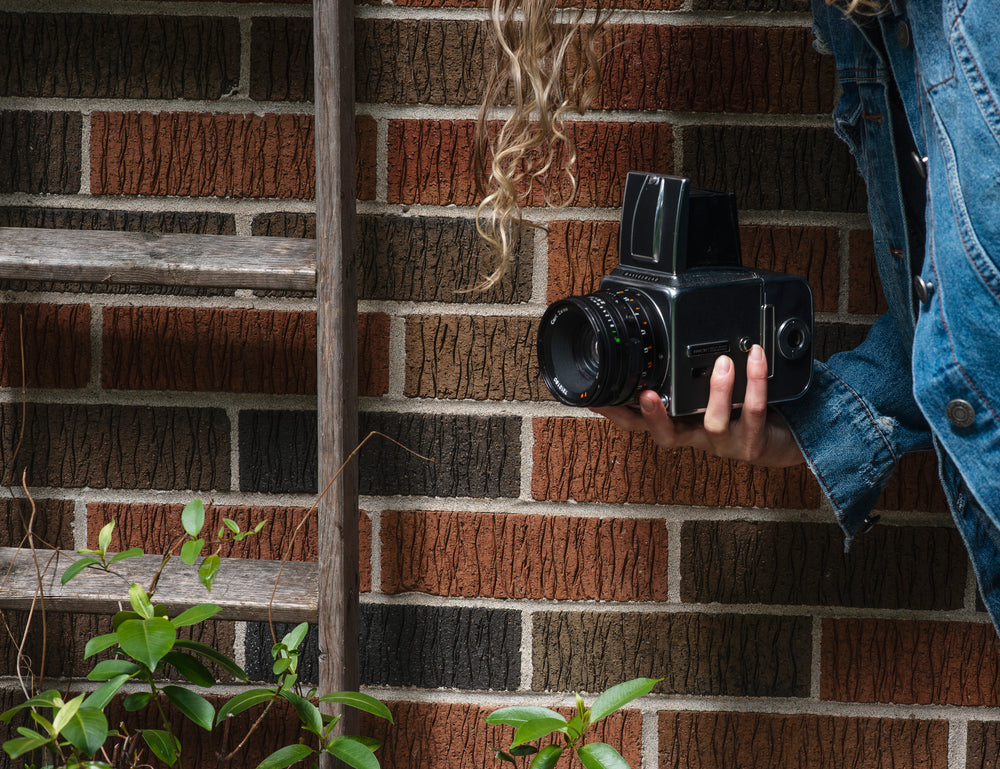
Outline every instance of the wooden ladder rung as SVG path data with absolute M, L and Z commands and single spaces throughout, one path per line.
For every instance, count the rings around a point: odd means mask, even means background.
M 24 228 L 0 228 L 0 279 L 146 285 L 314 291 L 316 286 L 316 249 L 314 240 L 293 238 L 59 230 Z
M 173 557 L 165 568 L 154 596 L 154 603 L 166 605 L 170 617 L 198 603 L 212 603 L 222 607 L 217 619 L 257 621 L 273 620 L 284 622 L 317 621 L 318 572 L 316 562 L 285 562 L 283 570 L 279 561 L 228 558 L 222 559 L 219 575 L 210 593 L 199 581 L 195 567 L 185 565 L 178 557 Z M 5 547 L 0 549 L 0 609 L 27 610 L 38 597 L 38 588 L 41 583 L 46 611 L 106 614 L 129 608 L 128 587 L 133 581 L 148 589 L 163 556 L 147 555 L 123 560 L 111 566 L 117 574 L 110 574 L 94 568 L 86 569 L 64 586 L 60 582 L 63 572 L 79 556 L 51 550 L 37 550 Z M 281 574 L 272 601 L 271 594 L 280 570 Z M 39 582 L 36 561 L 42 574 Z

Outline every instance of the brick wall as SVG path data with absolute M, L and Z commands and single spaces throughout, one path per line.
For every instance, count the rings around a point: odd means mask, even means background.
M 573 690 L 595 691 L 637 675 L 663 677 L 656 693 L 606 724 L 606 738 L 642 767 L 824 767 L 993 769 L 1000 751 L 1000 667 L 996 637 L 980 610 L 962 545 L 949 521 L 931 456 L 908 457 L 879 504 L 883 521 L 847 555 L 816 484 L 803 469 L 765 470 L 688 451 L 663 451 L 592 416 L 557 406 L 538 381 L 532 339 L 546 302 L 591 289 L 613 261 L 623 175 L 633 168 L 675 173 L 739 195 L 747 262 L 808 276 L 816 295 L 821 356 L 855 344 L 880 308 L 862 188 L 827 119 L 834 100 L 832 67 L 811 51 L 807 10 L 799 0 L 636 0 L 608 31 L 608 78 L 597 109 L 572 128 L 582 157 L 577 208 L 539 215 L 550 227 L 522 241 L 516 271 L 489 293 L 460 293 L 485 272 L 470 216 L 475 201 L 469 152 L 485 54 L 480 12 L 471 0 L 415 0 L 357 6 L 361 431 L 383 430 L 434 462 L 376 440 L 361 455 L 362 683 L 393 706 L 399 725 L 386 733 L 383 767 L 415 769 L 494 766 L 488 747 L 504 738 L 480 719 L 491 707 L 527 702 L 564 706 Z M 83 547 L 114 516 L 121 546 L 163 547 L 183 505 L 196 493 L 215 497 L 214 515 L 273 522 L 261 537 L 232 554 L 274 558 L 316 494 L 315 316 L 313 296 L 214 290 L 183 291 L 8 282 L 0 293 L 0 450 L 4 484 L 15 485 L 24 466 L 39 503 L 38 531 L 64 547 Z M 6 0 L 0 13 L 0 225 L 308 237 L 314 236 L 311 8 L 307 2 L 64 0 Z M 204 630 L 262 678 L 270 636 L 255 623 L 218 623 Z M 49 673 L 79 674 L 80 633 L 102 625 L 82 616 L 49 628 Z M 4 545 L 17 541 L 23 502 L 3 501 Z M 10 646 L 0 657 L 5 703 L 14 698 Z M 293 557 L 316 558 L 315 527 L 309 526 Z M 22 315 L 26 334 L 23 368 L 17 338 Z M 288 726 L 275 722 L 264 737 L 275 740 Z M 22 423 L 21 373 L 28 387 Z

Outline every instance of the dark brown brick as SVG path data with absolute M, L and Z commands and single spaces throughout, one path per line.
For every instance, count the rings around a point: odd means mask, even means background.
M 814 356 L 817 360 L 826 361 L 835 353 L 851 350 L 861 344 L 868 332 L 870 326 L 866 324 L 846 323 L 822 323 L 816 323 L 814 342 Z
M 239 80 L 240 38 L 239 22 L 234 18 L 187 16 L 149 16 L 145 15 L 6 13 L 0 15 L 0 70 L 0 96 L 83 98 L 217 99 L 236 89 Z
M 356 178 L 355 182 L 356 190 L 356 197 L 361 200 L 374 200 L 376 196 L 377 160 L 378 145 L 377 138 L 377 126 L 374 118 L 366 115 L 358 115 L 355 122 L 356 132 Z
M 102 383 L 105 389 L 207 391 L 262 393 L 316 394 L 317 361 L 315 313 L 265 310 L 149 307 L 112 307 L 104 309 Z M 384 395 L 388 385 L 388 316 L 383 314 L 361 314 L 358 319 L 359 391 L 362 395 Z
M 20 484 L 22 470 L 26 469 L 29 485 L 73 488 L 176 489 L 227 490 L 230 484 L 229 461 L 229 421 L 222 409 L 169 408 L 105 405 L 80 405 L 28 403 L 23 421 L 20 405 L 4 404 L 0 410 L 2 433 L 0 456 L 4 468 L 3 481 L 5 485 Z M 23 423 L 24 437 L 15 461 L 14 450 Z
M 606 51 L 602 64 L 602 87 L 596 103 L 601 109 L 672 110 L 706 113 L 728 112 L 828 114 L 834 106 L 834 67 L 832 57 L 820 57 L 812 48 L 810 30 L 796 27 L 758 27 L 643 25 L 609 25 L 602 46 Z
M 50 229 L 69 229 L 163 233 L 178 233 L 236 235 L 235 217 L 231 214 L 211 212 L 129 211 L 120 210 L 57 208 L 12 207 L 0 209 L 0 227 L 26 227 Z
M 811 11 L 809 0 L 763 0 L 694 0 L 693 10 L 742 11 L 758 11 L 770 14 L 777 12 L 797 12 L 807 14 Z
M 19 387 L 23 384 L 30 388 L 83 388 L 89 380 L 91 359 L 90 326 L 90 309 L 89 305 L 4 304 L 0 312 L 0 386 Z
M 681 131 L 684 148 L 684 165 L 679 174 L 691 178 L 699 187 L 736 192 L 739 207 L 744 210 L 763 210 L 774 209 L 859 212 L 866 211 L 866 198 L 863 185 L 847 148 L 828 128 L 699 125 L 685 128 Z
M 973 721 L 968 723 L 967 750 L 966 769 L 1000 769 L 1000 722 L 991 722 Z
M 885 490 L 876 505 L 877 509 L 932 512 L 946 514 L 950 511 L 939 478 L 937 457 L 932 451 L 905 454 L 901 459 Z
M 720 460 L 693 449 L 666 450 L 655 446 L 646 434 L 623 432 L 604 419 L 538 418 L 533 421 L 534 438 L 532 495 L 537 500 L 624 502 L 647 504 L 666 504 L 795 508 L 816 508 L 819 504 L 819 490 L 810 473 L 803 466 L 779 470 L 763 468 L 732 460 Z
M 19 547 L 26 543 L 24 538 L 30 524 L 35 537 L 35 547 L 53 549 L 57 548 L 72 549 L 74 542 L 74 504 L 72 500 L 36 499 L 32 501 L 24 498 L 4 498 L 0 503 L 0 547 Z
M 683 601 L 699 602 L 828 605 L 953 611 L 962 608 L 967 575 L 965 551 L 959 534 L 952 528 L 881 526 L 858 538 L 848 553 L 844 553 L 843 534 L 836 524 L 783 522 L 689 521 L 682 528 L 681 591 Z
M 548 287 L 547 296 L 549 303 L 569 296 L 590 293 L 597 289 L 600 279 L 609 273 L 618 263 L 619 222 L 569 221 L 557 221 L 548 226 Z
M 383 769 L 487 769 L 498 766 L 494 753 L 495 747 L 508 746 L 514 737 L 511 727 L 487 725 L 484 719 L 493 710 L 473 705 L 402 702 L 388 703 L 395 722 L 394 726 L 367 716 L 362 719 L 362 732 L 385 742 L 377 754 Z M 606 742 L 616 748 L 631 766 L 638 767 L 641 759 L 641 714 L 636 711 L 624 711 L 613 714 L 595 726 L 594 739 Z M 574 760 L 561 759 L 559 766 L 568 769 L 581 769 L 581 764 Z M 566 718 L 572 717 L 571 711 L 560 708 Z M 539 746 L 553 741 L 549 739 L 532 743 Z
M 836 312 L 838 308 L 838 297 L 840 277 L 839 236 L 835 229 L 815 227 L 749 226 L 740 227 L 741 244 L 744 266 L 798 275 L 807 279 L 812 289 L 815 312 Z
M 82 139 L 82 116 L 75 112 L 36 112 L 16 111 L 0 111 L 0 193 L 22 192 L 27 193 L 76 193 L 80 190 Z
M 251 21 L 250 64 L 250 97 L 259 101 L 276 101 L 307 102 L 313 100 L 313 27 L 311 18 L 257 17 Z
M 787 715 L 717 712 L 660 712 L 659 717 L 659 769 L 730 769 L 734 767 L 768 767 L 774 769 L 825 769 L 836 766 L 850 766 L 859 769 L 945 769 L 948 765 L 948 723 L 944 721 L 878 718 L 853 718 L 805 714 Z
M 889 308 L 883 294 L 876 264 L 871 230 L 854 230 L 849 237 L 850 256 L 849 261 L 849 279 L 848 308 L 849 312 L 861 314 L 880 315 Z
M 756 696 L 803 697 L 808 695 L 811 648 L 811 619 L 797 616 L 616 613 L 549 612 L 534 614 L 532 690 L 583 691 L 596 692 L 639 675 L 665 679 L 653 690 L 661 693 L 713 696 Z
M 471 205 L 477 201 L 472 165 L 474 125 L 472 121 L 411 121 L 391 120 L 389 126 L 389 160 L 388 203 L 407 203 Z M 583 206 L 619 206 L 626 173 L 637 168 L 663 173 L 670 172 L 673 163 L 672 126 L 664 123 L 571 123 L 566 126 L 567 133 L 574 141 L 578 153 L 579 185 L 574 203 Z M 561 180 L 537 187 L 530 200 L 530 205 L 543 205 L 546 190 L 564 198 L 568 192 L 567 182 Z
M 987 623 L 882 620 L 876 619 L 825 619 L 823 623 L 821 690 L 821 699 L 854 702 L 878 702 L 902 704 L 939 704 L 970 706 L 996 706 L 1000 701 L 1000 647 L 995 630 Z
M 647 519 L 601 519 L 546 516 L 410 511 L 385 511 L 382 516 L 382 590 L 388 593 L 413 591 L 446 596 L 572 600 L 663 601 L 667 599 L 667 530 L 662 521 Z
M 410 397 L 422 397 L 485 400 L 551 400 L 539 377 L 535 343 L 537 332 L 537 319 L 459 315 L 455 316 L 426 316 L 408 316 L 406 326 L 406 378 L 404 394 Z

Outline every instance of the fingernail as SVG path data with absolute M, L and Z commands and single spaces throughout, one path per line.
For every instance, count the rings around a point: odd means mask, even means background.
M 646 398 L 640 397 L 639 400 L 640 409 L 643 414 L 652 414 L 654 410 L 653 404 Z
M 749 358 L 755 362 L 760 362 L 764 360 L 764 353 L 763 348 L 759 345 L 754 345 L 751 350 Z
M 731 368 L 732 364 L 731 360 L 725 356 L 720 356 L 716 361 L 714 368 L 714 373 L 719 375 L 728 374 Z

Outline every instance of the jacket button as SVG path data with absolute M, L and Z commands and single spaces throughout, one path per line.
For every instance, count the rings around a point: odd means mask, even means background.
M 968 401 L 961 399 L 954 399 L 947 404 L 946 411 L 946 415 L 950 423 L 955 427 L 962 428 L 966 428 L 972 425 L 975 420 L 975 412 L 973 407 Z
M 905 49 L 909 48 L 912 42 L 911 33 L 909 26 L 904 20 L 897 25 L 896 34 L 897 42 L 900 48 Z
M 919 275 L 914 277 L 913 282 L 914 289 L 916 296 L 920 302 L 926 306 L 929 302 L 934 292 L 934 284 L 930 281 L 925 280 Z

